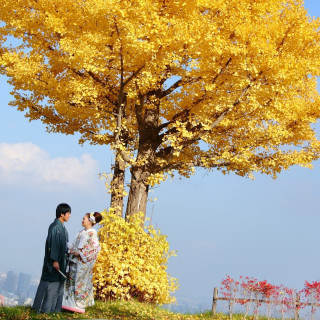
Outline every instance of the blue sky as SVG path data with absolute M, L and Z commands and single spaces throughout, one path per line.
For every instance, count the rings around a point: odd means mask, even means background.
M 232 175 L 224 176 L 216 171 L 209 175 L 200 170 L 190 179 L 175 178 L 152 190 L 150 196 L 159 199 L 149 205 L 148 217 L 152 215 L 152 221 L 168 238 L 171 248 L 178 251 L 178 256 L 169 260 L 169 273 L 180 280 L 180 289 L 176 294 L 178 301 L 188 300 L 210 305 L 214 286 L 218 286 L 226 274 L 234 277 L 249 276 L 298 289 L 302 288 L 305 280 L 311 281 L 320 279 L 320 206 L 320 162 L 316 161 L 313 170 L 296 167 L 282 173 L 276 181 L 268 176 L 257 175 L 254 181 Z M 47 228 L 54 218 L 56 205 L 61 202 L 68 202 L 72 208 L 72 217 L 66 225 L 71 239 L 81 228 L 81 218 L 87 212 L 102 210 L 109 207 L 109 197 L 105 190 L 103 182 L 98 177 L 100 172 L 109 172 L 113 156 L 107 147 L 85 145 L 80 147 L 77 137 L 46 133 L 44 125 L 39 122 L 28 122 L 21 113 L 8 105 L 10 88 L 5 78 L 1 76 L 0 141 L 0 215 L 1 219 L 0 246 L 0 270 L 5 271 L 13 270 L 41 274 Z M 320 17 L 320 3 L 316 0 L 307 0 L 306 5 L 311 15 Z

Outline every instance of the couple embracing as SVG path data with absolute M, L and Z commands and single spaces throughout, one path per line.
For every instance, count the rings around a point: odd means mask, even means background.
M 76 238 L 72 244 L 68 242 L 68 232 L 63 224 L 69 220 L 71 213 L 71 208 L 67 203 L 62 203 L 57 206 L 56 213 L 56 218 L 49 228 L 45 246 L 45 254 L 41 278 L 32 308 L 39 312 L 44 313 L 59 312 L 63 309 L 80 313 L 84 313 L 86 307 L 94 305 L 92 278 L 92 269 L 99 252 L 100 248 L 99 242 L 96 230 L 92 228 L 95 224 L 100 222 L 102 218 L 101 214 L 97 212 L 88 213 L 84 215 L 82 222 L 83 230 L 78 233 Z

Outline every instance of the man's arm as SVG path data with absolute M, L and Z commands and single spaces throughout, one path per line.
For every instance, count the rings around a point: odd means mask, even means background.
M 53 268 L 58 271 L 60 269 L 58 260 L 59 260 L 61 248 L 60 244 L 61 240 L 61 237 L 58 229 L 53 227 L 49 235 L 48 236 L 48 242 L 50 254 L 49 255 L 50 258 L 53 262 Z

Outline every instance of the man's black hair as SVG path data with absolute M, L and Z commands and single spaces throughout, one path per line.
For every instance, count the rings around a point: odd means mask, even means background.
M 71 208 L 68 204 L 64 203 L 62 203 L 58 205 L 56 209 L 56 218 L 60 218 L 61 214 L 66 214 L 68 212 L 72 213 L 71 212 Z

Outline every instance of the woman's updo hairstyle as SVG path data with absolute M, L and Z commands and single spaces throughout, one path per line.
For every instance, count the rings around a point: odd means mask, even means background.
M 95 224 L 100 222 L 102 219 L 102 215 L 98 212 L 93 212 L 85 214 L 88 216 L 89 220 L 92 224 L 92 225 L 96 225 Z

